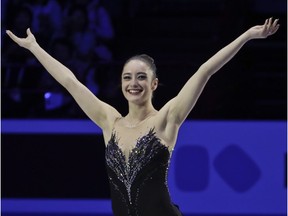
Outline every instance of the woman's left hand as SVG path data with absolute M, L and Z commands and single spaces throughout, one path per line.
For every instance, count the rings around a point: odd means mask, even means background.
M 271 35 L 275 34 L 279 28 L 280 24 L 279 26 L 278 21 L 280 19 L 275 19 L 273 22 L 273 18 L 268 18 L 270 19 L 266 19 L 264 24 L 262 25 L 258 25 L 253 27 L 248 30 L 248 32 L 252 39 L 262 38 L 266 38 Z

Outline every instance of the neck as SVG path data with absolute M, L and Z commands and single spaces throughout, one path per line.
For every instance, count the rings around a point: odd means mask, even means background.
M 143 120 L 152 114 L 156 112 L 156 111 L 152 104 L 145 105 L 129 104 L 129 112 L 126 117 L 128 118 L 126 119 L 137 121 L 141 121 Z

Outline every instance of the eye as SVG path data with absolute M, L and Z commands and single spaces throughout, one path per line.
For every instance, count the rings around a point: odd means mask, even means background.
M 139 75 L 138 78 L 140 80 L 144 80 L 148 77 L 145 75 Z
M 123 78 L 123 80 L 130 80 L 132 78 L 128 75 L 124 75 Z

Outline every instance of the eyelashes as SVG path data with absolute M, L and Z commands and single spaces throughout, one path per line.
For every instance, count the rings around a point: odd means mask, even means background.
M 137 78 L 141 80 L 144 80 L 148 77 L 145 75 L 139 75 Z
M 139 80 L 146 80 L 147 78 L 147 76 L 145 75 L 138 75 L 137 78 Z M 126 76 L 128 75 L 124 76 L 123 75 L 123 80 L 131 80 L 132 78 L 132 76 Z
M 132 78 L 129 76 L 123 76 L 123 80 L 128 80 Z

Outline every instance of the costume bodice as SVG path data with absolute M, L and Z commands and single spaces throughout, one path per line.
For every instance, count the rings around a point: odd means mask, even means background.
M 167 174 L 170 160 L 171 152 L 168 147 L 162 144 L 159 138 L 156 137 L 153 128 L 148 133 L 137 140 L 135 146 L 131 151 L 127 159 L 118 144 L 116 132 L 113 132 L 110 140 L 107 145 L 105 154 L 107 171 L 110 183 L 111 196 L 112 200 L 112 208 L 115 216 L 158 216 L 162 215 L 169 216 L 177 216 L 181 215 L 178 209 L 171 201 L 167 183 Z

